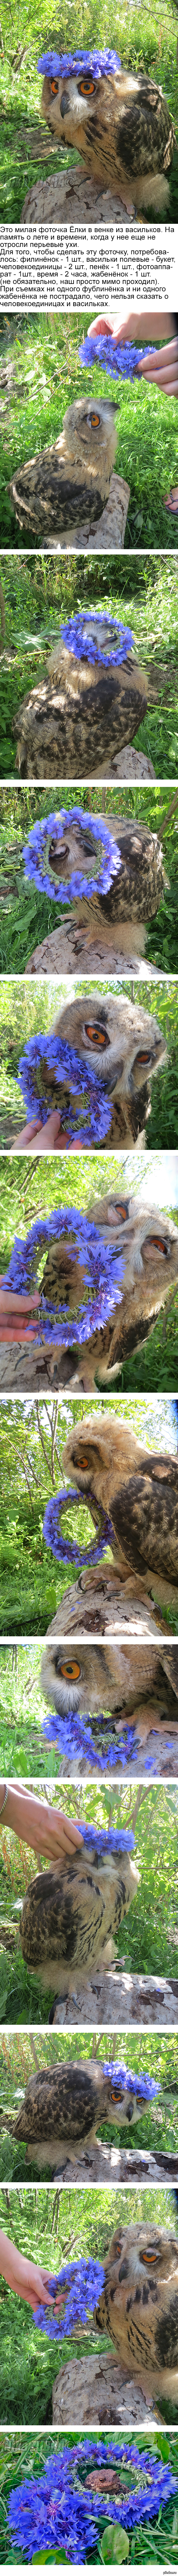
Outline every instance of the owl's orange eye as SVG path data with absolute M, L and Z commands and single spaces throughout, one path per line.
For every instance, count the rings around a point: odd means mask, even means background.
M 93 412 L 93 414 L 91 416 L 91 425 L 94 426 L 98 426 L 99 424 L 99 415 Z
M 139 1051 L 136 1060 L 138 1064 L 145 1063 L 149 1062 L 149 1052 L 148 1050 L 144 1052 Z
M 127 1212 L 126 1206 L 122 1203 L 116 1201 L 116 1213 L 123 1222 L 126 1222 Z
M 87 76 L 82 78 L 78 85 L 79 95 L 86 95 L 94 94 L 95 88 L 95 84 L 91 76 Z
M 151 1241 L 154 1247 L 156 1247 L 160 1252 L 164 1252 L 164 1245 L 161 1238 L 160 1238 L 155 1235 L 151 1237 Z
M 54 96 L 58 94 L 58 89 L 59 83 L 58 85 L 58 80 L 52 79 L 51 78 L 50 85 L 51 92 Z
M 142 2263 L 150 2267 L 151 2263 L 155 2267 L 156 2258 L 156 2254 L 155 2249 L 150 2251 L 147 2247 L 146 2251 L 141 2253 L 140 2259 Z
M 84 1471 L 88 1470 L 89 1462 L 88 1457 L 82 1455 L 82 1466 Z M 77 1462 L 77 1464 L 81 1465 L 81 1457 Z
M 91 1024 L 87 1024 L 86 1027 L 86 1036 L 93 1042 L 98 1046 L 102 1047 L 106 1045 L 106 1033 L 104 1029 L 98 1027 Z
M 78 1663 L 73 1662 L 72 1664 L 67 1664 L 61 1665 L 61 1676 L 67 1680 L 74 1680 L 80 1677 L 80 1667 Z
M 118 2088 L 111 2087 L 111 2098 L 116 2102 L 121 2100 L 122 2098 L 122 2088 Z

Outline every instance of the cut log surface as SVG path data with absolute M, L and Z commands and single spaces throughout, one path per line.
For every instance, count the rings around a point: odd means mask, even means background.
M 72 527 L 66 532 L 65 539 L 57 536 L 49 540 L 49 546 L 44 546 L 44 551 L 56 554 L 70 551 L 78 553 L 90 548 L 97 553 L 123 550 L 130 491 L 129 484 L 113 471 L 111 477 L 110 489 L 108 499 L 102 512 L 101 520 L 94 521 L 91 528 L 89 520 L 81 524 L 77 531 Z
M 166 2182 L 168 2188 L 171 2183 L 177 2186 L 178 2180 L 178 2155 L 138 2150 L 122 2150 L 104 2144 L 82 2153 L 82 2158 L 74 2160 L 64 2153 L 63 2158 L 57 2165 L 54 2174 L 54 2182 L 63 2185 L 80 2187 L 102 2186 L 124 2184 L 129 2186 L 134 2182 L 144 2184 Z
M 84 972 L 95 976 L 102 973 L 107 964 L 107 972 L 121 974 L 125 971 L 133 974 L 138 978 L 143 975 L 143 969 L 148 923 L 134 925 L 132 941 L 132 928 L 127 924 L 120 926 L 120 942 L 123 936 L 123 947 L 118 948 L 108 926 L 107 959 L 106 955 L 106 941 L 102 942 L 102 928 L 100 937 L 92 944 L 86 930 L 78 923 L 76 927 L 71 913 L 67 918 L 32 951 L 25 969 L 27 977 L 38 974 L 57 976 Z M 155 980 L 155 969 L 147 959 L 146 964 L 147 981 Z
M 122 752 L 113 760 L 112 767 L 112 776 L 121 778 L 124 782 L 130 779 L 155 779 L 156 774 L 151 761 L 140 751 L 136 751 L 135 747 L 127 745 L 126 749 Z
M 116 2029 L 137 2026 L 163 2029 L 174 2027 L 178 2028 L 178 1979 L 172 1980 L 140 1977 L 122 1969 L 117 1970 L 112 1968 L 104 1972 L 94 1971 L 92 1981 L 80 1986 L 80 1992 L 75 1993 L 56 1999 L 53 2018 L 54 2024 L 61 2028 L 84 2026 L 93 2028 L 96 2023 L 101 2032 L 111 2026 Z
M 50 174 L 47 180 L 37 180 L 33 187 L 27 192 L 22 209 L 21 222 L 30 225 L 52 224 L 59 225 L 63 222 L 82 226 L 88 223 L 99 224 L 128 220 L 127 209 L 119 195 L 114 196 L 110 189 L 102 191 L 97 180 L 89 175 L 86 168 L 81 169 L 81 161 L 76 165 L 72 164 L 66 171 Z
M 60 1383 L 59 1359 L 57 1349 L 53 1345 L 51 1351 L 34 1346 L 26 1340 L 26 1343 L 8 1345 L 0 1343 L 0 1389 L 18 1392 L 39 1392 L 48 1391 L 51 1386 L 57 1389 Z
M 134 2385 L 134 2379 L 128 2379 L 126 2371 L 120 2369 L 108 2351 L 108 2355 L 98 2356 L 92 2355 L 80 2360 L 78 2358 L 69 2360 L 57 2375 L 53 2384 L 53 2423 L 60 2426 L 80 2429 L 81 2425 L 104 2426 L 129 2425 L 141 2423 L 152 2424 L 156 2419 L 154 2405 L 147 2401 L 141 2387 Z
M 161 1634 L 165 1624 L 159 1610 L 159 1619 L 155 1613 L 155 1605 L 139 1577 L 128 1576 L 125 1583 L 120 1583 L 120 1576 L 116 1574 L 115 1568 L 107 1563 L 88 1573 L 86 1567 L 74 1585 L 68 1586 L 59 1605 L 49 1631 L 50 1636 L 65 1636 L 66 1640 L 71 1634 L 77 1638 L 99 1635 L 102 1637 L 107 1631 L 119 1634 L 124 1629 L 132 1628 L 133 1634 L 143 1636 L 157 1636 L 157 1625 Z

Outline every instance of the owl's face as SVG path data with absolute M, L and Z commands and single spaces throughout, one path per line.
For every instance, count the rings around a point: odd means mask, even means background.
M 117 404 L 110 398 L 98 402 L 90 400 L 80 400 L 68 407 L 63 420 L 63 432 L 67 441 L 67 451 L 77 464 L 81 452 L 82 463 L 84 457 L 88 464 L 96 462 L 96 467 L 101 458 L 106 455 L 109 447 L 109 459 L 112 453 L 114 458 L 117 440 L 118 412 Z
M 106 2114 L 107 2120 L 117 2128 L 133 2127 L 145 2113 L 147 2108 L 146 2102 L 137 2093 L 135 2077 L 135 2091 L 130 2090 L 124 2081 L 124 2072 L 119 2085 L 114 2081 L 114 2070 L 112 2075 L 107 2077 L 106 2082 L 107 2091 Z
M 114 91 L 119 91 L 119 76 L 103 77 L 101 73 L 95 74 L 88 70 L 82 70 L 77 73 L 71 72 L 64 77 L 60 73 L 53 77 L 45 76 L 42 93 L 41 111 L 50 126 L 62 143 L 67 142 L 74 146 L 78 145 L 80 151 L 85 151 L 85 142 L 88 151 L 99 131 L 112 124 Z
M 70 825 L 66 817 L 63 838 L 58 839 L 56 828 L 50 838 L 46 865 L 50 876 L 57 886 L 61 880 L 68 885 L 73 875 L 79 873 L 83 879 L 84 874 L 89 877 L 97 872 L 103 858 L 103 845 L 95 837 L 88 827 L 82 831 L 82 826 L 76 821 Z
M 109 1096 L 132 1099 L 137 1095 L 164 1058 L 166 1051 L 164 1038 L 158 1023 L 147 1013 L 108 993 L 107 1000 L 99 997 L 95 986 L 90 994 L 77 999 L 71 1006 L 70 1017 L 70 1040 L 79 1055 L 92 1070 Z M 60 1035 L 67 1038 L 69 1029 L 68 1012 L 63 1011 L 60 1022 Z

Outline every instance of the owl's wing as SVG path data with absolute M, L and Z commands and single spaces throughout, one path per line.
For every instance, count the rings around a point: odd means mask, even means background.
M 166 1462 L 166 1476 L 164 1472 L 164 1458 L 162 1462 L 162 1474 L 160 1474 L 160 1461 L 156 1475 L 156 1460 L 154 1456 L 154 1470 L 152 1475 L 146 1473 L 145 1469 L 141 1472 L 135 1472 L 121 1487 L 118 1496 L 114 1498 L 112 1513 L 113 1525 L 116 1537 L 121 1543 L 127 1560 L 133 1570 L 143 1572 L 145 1566 L 150 1566 L 154 1573 L 165 1573 L 165 1577 L 177 1582 L 178 1556 L 178 1466 L 175 1478 L 172 1474 L 172 1459 Z
M 178 1697 L 178 1646 L 176 1645 L 164 1649 L 164 1654 L 161 1654 L 161 1660 L 168 1679 L 169 1684 L 175 1695 L 176 1700 Z M 175 1709 L 175 1718 L 177 1718 L 177 1713 Z
M 10 486 L 11 495 L 20 525 L 36 528 L 40 525 L 43 535 L 45 525 L 58 533 L 62 532 L 74 525 L 79 528 L 82 520 L 92 515 L 93 519 L 100 517 L 104 504 L 104 499 L 108 497 L 109 474 L 105 473 L 106 489 L 101 498 L 101 491 L 97 487 L 97 479 L 92 472 L 92 465 L 88 464 L 88 473 L 85 459 L 82 467 L 76 455 L 75 466 L 66 454 L 66 460 L 60 455 L 60 441 L 51 448 L 46 449 L 27 463 L 14 478 Z

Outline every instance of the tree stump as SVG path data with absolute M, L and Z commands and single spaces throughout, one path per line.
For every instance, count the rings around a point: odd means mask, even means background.
M 94 1970 L 90 1983 L 83 1985 L 81 1976 L 80 1994 L 67 1994 L 57 2000 L 50 2017 L 59 2028 L 75 2028 L 79 2026 L 92 2028 L 96 2025 L 101 2030 L 137 2027 L 165 2029 L 173 2027 L 178 2028 L 178 1979 L 164 1979 L 140 1977 L 122 1968 L 117 1969 L 112 1968 L 104 1973 Z
M 107 1562 L 88 1572 L 87 1568 L 83 1569 L 76 1582 L 67 1588 L 59 1605 L 49 1631 L 50 1636 L 64 1637 L 68 1639 L 71 1634 L 77 1637 L 95 1635 L 103 1636 L 107 1631 L 119 1634 L 122 1629 L 132 1628 L 135 1635 L 157 1637 L 157 1624 L 161 1633 L 165 1623 L 162 1619 L 156 1620 L 155 1604 L 140 1577 L 128 1575 L 125 1582 L 121 1583 L 120 1576 L 114 1567 Z
M 108 2355 L 94 2356 L 70 2359 L 56 2376 L 53 2386 L 53 2424 L 80 2429 L 81 2424 L 93 2427 L 140 2424 L 144 2423 L 152 2425 L 155 2420 L 154 2406 L 146 2400 L 142 2387 L 135 2385 L 133 2379 L 128 2379 L 126 2371 L 120 2369 L 108 2350 Z
M 97 180 L 89 175 L 86 168 L 81 168 L 81 161 L 76 165 L 72 164 L 66 171 L 49 174 L 48 179 L 36 180 L 35 185 L 26 193 L 21 216 L 21 224 L 33 225 L 50 224 L 60 225 L 63 223 L 73 225 L 99 224 L 116 222 L 128 220 L 127 209 L 117 194 L 112 195 L 111 190 L 102 190 Z
M 127 782 L 129 779 L 134 781 L 138 779 L 154 780 L 156 774 L 152 763 L 142 751 L 136 751 L 135 747 L 127 745 L 126 750 L 117 755 L 112 766 L 112 773 L 113 777 L 117 777 Z
M 93 944 L 90 936 L 89 919 L 85 927 L 80 924 L 78 915 L 75 923 L 75 906 L 73 913 L 60 921 L 60 927 L 47 935 L 43 942 L 33 949 L 25 968 L 26 975 L 30 977 L 39 973 L 47 976 L 74 975 L 78 972 L 90 975 L 102 975 L 106 959 L 105 946 L 102 939 L 102 926 L 93 939 Z M 138 978 L 142 975 L 149 921 L 139 922 L 132 924 L 118 924 L 118 932 L 108 928 L 107 953 L 107 973 L 123 975 L 124 970 Z M 147 981 L 155 981 L 155 968 L 146 959 L 146 969 Z
M 64 2154 L 53 2175 L 54 2183 L 69 2188 L 74 2185 L 78 2188 L 90 2188 L 94 2184 L 99 2186 L 140 2184 L 144 2187 L 151 2182 L 155 2185 L 166 2182 L 168 2188 L 171 2182 L 176 2188 L 178 2181 L 178 2153 L 170 2155 L 160 2151 L 154 2154 L 151 2150 L 121 2149 L 101 2143 L 93 2149 L 88 2148 L 78 2160 Z

